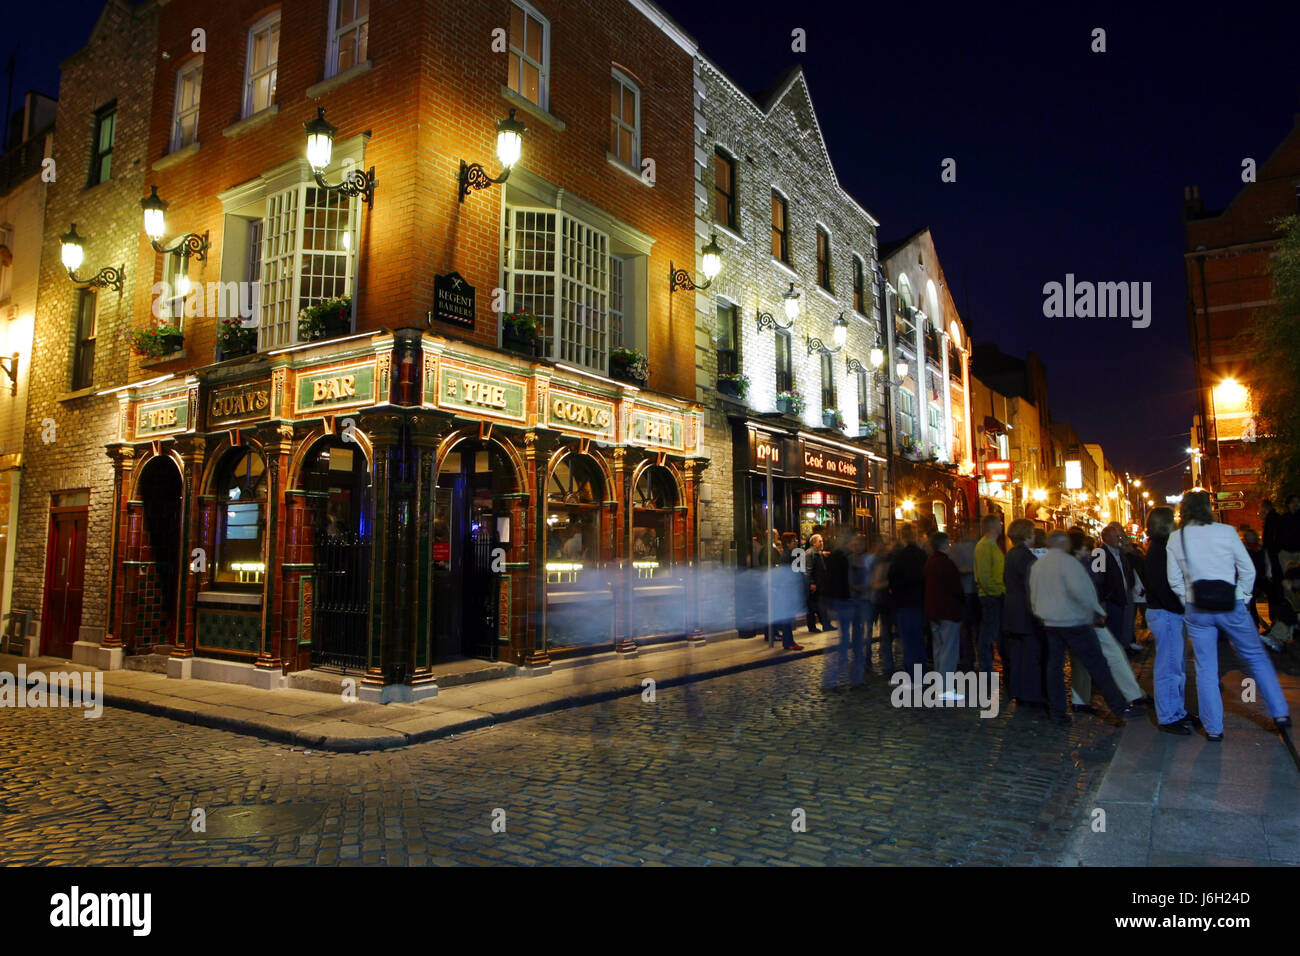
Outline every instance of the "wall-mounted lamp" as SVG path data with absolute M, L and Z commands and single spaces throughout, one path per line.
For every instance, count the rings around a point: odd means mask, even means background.
M 676 268 L 670 260 L 670 294 L 680 289 L 688 291 L 698 290 L 702 291 L 709 288 L 713 280 L 722 270 L 721 250 L 717 243 L 715 232 L 709 242 L 701 249 L 701 270 L 706 280 L 698 286 L 693 280 L 689 270 Z
M 336 185 L 327 183 L 323 177 L 323 172 L 331 163 L 333 142 L 337 129 L 324 118 L 324 107 L 318 107 L 318 117 L 303 124 L 307 137 L 307 159 L 313 170 L 315 181 L 320 188 L 350 196 L 360 196 L 363 202 L 372 203 L 376 181 L 373 166 L 365 173 L 359 169 L 351 169 L 346 173 L 342 182 Z
M 8 357 L 0 357 L 0 371 L 2 371 L 8 376 L 11 381 L 11 394 L 16 396 L 18 389 L 18 369 L 20 357 L 20 353 L 16 352 Z
M 84 260 L 84 239 L 77 233 L 74 222 L 69 231 L 61 237 L 61 260 L 72 282 L 79 288 L 101 287 L 121 291 L 123 282 L 124 266 L 103 268 L 95 276 L 88 279 L 82 279 L 76 276 L 75 270 L 81 266 Z
M 787 330 L 792 327 L 800 312 L 799 294 L 795 290 L 792 282 L 789 288 L 783 295 L 785 316 L 787 321 L 783 324 L 769 312 L 759 312 L 757 317 L 758 331 L 760 332 L 765 328 Z
M 161 241 L 166 231 L 165 212 L 169 204 L 159 197 L 157 186 L 151 186 L 151 195 L 140 201 L 144 217 L 144 229 L 157 253 L 179 252 L 186 258 L 192 256 L 201 261 L 205 260 L 208 246 L 208 231 L 201 236 L 194 233 L 189 233 L 181 237 L 169 247 L 164 246 Z
M 459 176 L 459 200 L 463 202 L 471 190 L 479 190 L 487 188 L 492 185 L 504 183 L 508 178 L 513 167 L 521 156 L 523 135 L 526 131 L 526 126 L 515 118 L 516 110 L 511 108 L 508 117 L 497 122 L 497 157 L 503 169 L 501 175 L 494 179 L 488 176 L 482 164 L 461 162 Z
M 834 354 L 840 352 L 844 347 L 847 340 L 849 324 L 843 311 L 833 324 L 832 338 L 835 345 L 834 349 L 827 347 L 819 337 L 808 337 L 808 351 L 810 355 L 815 353 Z

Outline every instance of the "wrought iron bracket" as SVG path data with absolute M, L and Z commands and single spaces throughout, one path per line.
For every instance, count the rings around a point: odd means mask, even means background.
M 862 373 L 866 373 L 868 370 L 860 361 L 846 356 L 846 367 L 849 372 Z
M 169 247 L 163 245 L 155 240 L 151 240 L 151 244 L 157 253 L 166 254 L 179 252 L 187 259 L 192 257 L 199 261 L 205 261 L 207 251 L 209 247 L 209 232 L 205 231 L 201 236 L 192 232 L 181 237 Z
M 480 190 L 506 182 L 511 172 L 511 167 L 506 167 L 498 178 L 491 178 L 487 175 L 485 167 L 480 163 L 468 164 L 462 160 L 458 179 L 459 185 L 459 201 L 464 202 L 471 190 Z
M 326 182 L 321 171 L 314 169 L 314 179 L 319 187 L 328 191 L 337 192 L 349 197 L 360 196 L 361 200 L 368 204 L 373 204 L 373 194 L 377 183 L 373 166 L 367 172 L 355 168 L 346 173 L 342 181 L 338 184 L 331 184 Z
M 819 337 L 808 337 L 808 351 L 809 355 L 818 353 L 831 354 L 835 354 L 842 351 L 843 346 L 834 349 L 827 347 Z
M 124 265 L 117 267 L 106 267 L 100 270 L 95 276 L 88 279 L 82 279 L 76 276 L 75 272 L 69 268 L 67 272 L 69 277 L 76 287 L 82 289 L 94 287 L 108 288 L 117 291 L 121 291 L 123 286 Z
M 711 286 L 712 280 L 708 280 L 700 284 L 695 283 L 689 270 L 675 267 L 670 260 L 670 293 L 680 290 L 689 291 L 705 291 Z
M 769 312 L 759 311 L 757 315 L 757 328 L 760 333 L 764 328 L 783 331 L 788 330 L 794 325 L 794 320 L 790 320 L 784 324 L 778 320 Z

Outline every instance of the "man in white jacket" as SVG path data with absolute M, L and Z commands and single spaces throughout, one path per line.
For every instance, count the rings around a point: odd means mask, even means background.
M 1223 740 L 1223 706 L 1219 684 L 1217 640 L 1220 631 L 1229 639 L 1239 659 L 1255 680 L 1267 710 L 1279 730 L 1290 726 L 1289 706 L 1246 606 L 1254 587 L 1255 573 L 1253 564 L 1234 527 L 1214 522 L 1209 493 L 1195 490 L 1184 495 L 1181 505 L 1181 527 L 1169 537 L 1166 562 L 1169 585 L 1185 605 L 1185 623 L 1194 650 L 1200 719 L 1208 740 L 1215 742 Z M 1224 589 L 1235 584 L 1234 608 L 1214 611 L 1195 606 L 1195 583 L 1225 582 Z
M 1114 715 L 1121 719 L 1135 715 L 1138 711 L 1129 705 L 1110 674 L 1093 627 L 1106 617 L 1094 585 L 1083 565 L 1070 553 L 1070 538 L 1065 532 L 1055 531 L 1047 537 L 1047 554 L 1033 564 L 1029 577 L 1030 604 L 1033 614 L 1043 622 L 1049 645 L 1047 682 L 1050 714 L 1057 723 L 1069 723 L 1065 690 L 1064 665 L 1067 647 L 1092 677 Z

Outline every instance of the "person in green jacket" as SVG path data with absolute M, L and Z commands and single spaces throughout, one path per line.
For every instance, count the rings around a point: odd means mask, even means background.
M 991 674 L 993 669 L 993 646 L 1000 639 L 1002 602 L 1006 591 L 1004 579 L 1005 558 L 998 541 L 1002 528 L 1002 521 L 999 515 L 987 515 L 982 522 L 982 536 L 975 546 L 974 559 L 974 575 L 981 608 L 981 620 L 978 649 L 978 665 L 981 672 Z

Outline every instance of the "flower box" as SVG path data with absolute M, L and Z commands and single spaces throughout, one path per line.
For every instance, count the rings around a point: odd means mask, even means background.
M 778 392 L 776 399 L 776 404 L 779 411 L 788 415 L 800 415 L 806 407 L 806 400 L 799 392 Z
M 825 409 L 823 412 L 823 423 L 824 427 L 842 431 L 845 426 L 845 421 L 841 412 L 837 409 Z
M 621 381 L 629 382 L 643 388 L 647 386 L 649 379 L 648 361 L 644 353 L 634 348 L 616 347 L 610 350 L 609 365 L 610 376 Z
M 724 374 L 719 375 L 717 381 L 717 388 L 720 393 L 739 399 L 743 399 L 747 393 L 750 382 L 747 376 L 739 374 Z
M 300 310 L 298 321 L 299 341 L 314 341 L 332 338 L 344 335 L 351 331 L 351 318 L 352 300 L 350 296 L 335 297 Z
M 183 346 L 183 332 L 177 326 L 155 324 L 133 330 L 129 335 L 130 345 L 133 352 L 141 357 L 155 359 L 180 351 Z
M 504 314 L 502 318 L 502 348 L 508 351 L 528 356 L 535 356 L 537 351 L 538 337 L 538 325 L 536 317 L 524 309 L 516 312 Z

